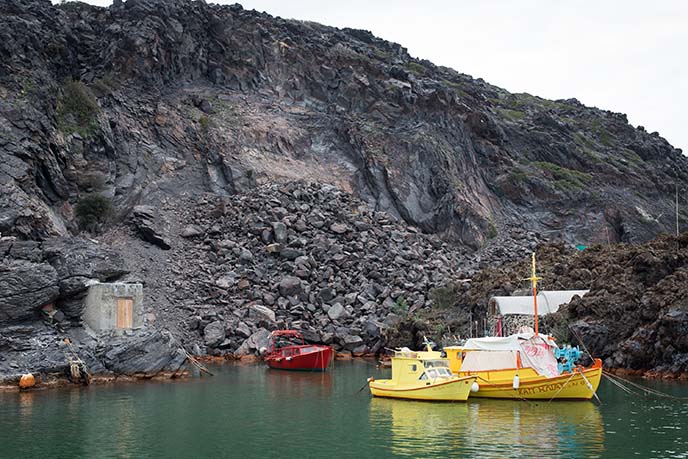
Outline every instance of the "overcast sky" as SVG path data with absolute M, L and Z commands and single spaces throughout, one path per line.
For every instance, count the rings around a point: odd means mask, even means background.
M 337 2 L 318 0 L 242 0 L 244 8 L 267 12 L 275 16 L 315 21 L 326 25 L 367 29 L 379 37 L 399 43 L 408 49 L 410 54 L 485 80 L 513 92 L 524 92 L 552 99 L 576 97 L 584 104 L 627 114 L 632 125 L 643 125 L 650 132 L 657 131 L 673 145 L 688 152 L 688 0 L 656 0 L 652 2 L 635 0 L 429 0 L 421 1 L 399 0 L 349 0 Z M 87 0 L 93 4 L 109 5 L 109 0 Z

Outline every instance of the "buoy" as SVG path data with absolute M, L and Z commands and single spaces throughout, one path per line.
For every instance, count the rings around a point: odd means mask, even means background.
M 26 389 L 35 386 L 35 377 L 30 373 L 21 376 L 19 383 L 19 387 L 22 389 Z
M 478 383 L 474 381 L 470 389 L 472 393 L 475 393 L 479 391 L 480 389 L 480 387 Z
M 512 386 L 514 390 L 515 390 L 519 389 L 520 385 L 520 380 L 518 375 L 514 375 Z

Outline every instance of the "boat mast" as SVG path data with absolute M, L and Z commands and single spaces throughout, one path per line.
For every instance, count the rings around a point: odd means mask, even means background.
M 532 274 L 529 279 L 531 282 L 533 292 L 534 310 L 534 330 L 537 337 L 538 334 L 538 318 L 537 295 L 537 281 L 542 278 L 537 277 L 536 272 L 536 265 L 535 254 L 533 251 L 532 256 Z

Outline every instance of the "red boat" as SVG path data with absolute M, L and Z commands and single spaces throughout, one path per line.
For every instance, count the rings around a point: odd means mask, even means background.
M 297 330 L 280 330 L 272 332 L 269 338 L 265 360 L 270 368 L 292 370 L 323 371 L 327 369 L 334 359 L 334 349 L 329 346 L 322 345 L 306 344 L 302 335 Z

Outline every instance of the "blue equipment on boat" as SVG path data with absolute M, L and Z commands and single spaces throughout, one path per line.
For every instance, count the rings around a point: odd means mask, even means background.
M 572 347 L 569 345 L 554 350 L 554 354 L 558 361 L 558 369 L 560 374 L 564 372 L 572 372 L 575 362 L 579 360 L 582 355 L 582 353 L 578 346 Z

